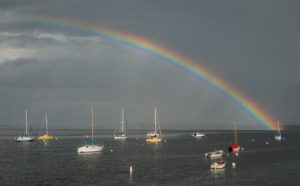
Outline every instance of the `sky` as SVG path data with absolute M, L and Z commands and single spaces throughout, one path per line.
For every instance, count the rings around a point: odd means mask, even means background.
M 300 46 L 299 1 L 256 1 L 178 0 L 54 0 L 50 1 L 32 0 L 0 0 L 0 127 L 22 128 L 25 124 L 25 110 L 28 110 L 31 128 L 42 128 L 44 124 L 44 113 L 48 115 L 49 128 L 68 128 L 72 129 L 89 128 L 91 119 L 91 104 L 95 105 L 96 119 L 96 129 L 117 129 L 121 118 L 121 107 L 125 108 L 127 122 L 129 128 L 149 129 L 153 127 L 153 119 L 154 107 L 158 108 L 158 115 L 162 129 L 233 129 L 233 123 L 237 121 L 239 129 L 264 129 L 263 127 L 206 84 L 171 65 L 160 62 L 152 56 L 135 49 L 107 39 L 96 34 L 38 23 L 33 20 L 45 20 L 66 19 L 117 30 L 146 38 L 174 52 L 187 57 L 227 82 L 267 113 L 272 119 L 280 121 L 282 125 L 300 125 L 300 73 L 299 52 Z

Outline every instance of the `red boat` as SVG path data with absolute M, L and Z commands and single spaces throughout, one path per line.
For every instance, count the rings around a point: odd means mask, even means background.
M 240 145 L 236 144 L 231 144 L 230 146 L 229 144 L 228 150 L 231 152 L 239 152 L 240 148 Z
M 239 144 L 238 146 L 237 140 L 237 136 L 236 125 L 235 123 L 235 128 L 234 139 L 234 143 L 230 145 L 229 144 L 228 151 L 231 152 L 239 152 L 240 148 L 241 148 Z

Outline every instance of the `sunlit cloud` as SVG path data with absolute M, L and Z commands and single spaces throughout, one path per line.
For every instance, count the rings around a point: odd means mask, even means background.
M 32 58 L 36 54 L 35 50 L 27 48 L 13 48 L 2 46 L 0 44 L 0 63 L 3 63 L 5 61 L 16 60 L 22 58 Z
M 40 33 L 42 34 L 38 34 L 37 37 L 37 38 L 44 39 L 52 39 L 59 42 L 63 42 L 67 41 L 67 37 L 65 35 L 61 34 L 57 34 L 45 33 Z

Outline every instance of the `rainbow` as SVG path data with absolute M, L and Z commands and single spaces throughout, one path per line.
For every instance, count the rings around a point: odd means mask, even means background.
M 148 39 L 131 34 L 106 27 L 102 27 L 97 25 L 85 23 L 80 21 L 65 19 L 48 19 L 43 18 L 42 20 L 35 20 L 36 23 L 50 27 L 73 30 L 86 33 L 98 35 L 106 39 L 141 51 L 154 57 L 160 61 L 173 65 L 182 71 L 200 80 L 213 89 L 222 95 L 241 110 L 242 112 L 264 128 L 270 130 L 276 130 L 276 123 L 265 113 L 263 109 L 255 104 L 239 92 L 234 87 L 203 67 L 197 64 L 187 57 L 174 52 Z

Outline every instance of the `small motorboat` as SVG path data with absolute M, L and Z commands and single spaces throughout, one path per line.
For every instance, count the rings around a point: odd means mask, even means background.
M 224 160 L 220 160 L 220 161 L 215 162 L 211 164 L 211 169 L 223 169 L 225 167 L 226 163 Z
M 223 156 L 224 152 L 223 150 L 216 150 L 211 152 L 205 153 L 205 155 L 206 157 L 211 158 L 219 158 Z
M 205 134 L 200 132 L 195 132 L 191 135 L 196 138 L 201 138 L 205 136 Z

